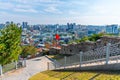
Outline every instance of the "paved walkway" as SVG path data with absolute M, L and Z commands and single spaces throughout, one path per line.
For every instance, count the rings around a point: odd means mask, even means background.
M 43 56 L 43 57 L 36 58 L 29 60 L 27 60 L 26 64 L 27 62 L 27 67 L 13 71 L 9 73 L 4 75 L 1 80 L 27 80 L 33 75 L 42 71 L 48 70 L 47 69 L 47 62 L 51 62 L 49 59 Z

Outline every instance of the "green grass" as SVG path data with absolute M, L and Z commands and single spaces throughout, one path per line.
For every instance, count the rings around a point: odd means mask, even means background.
M 59 80 L 61 79 L 55 78 L 45 74 L 40 73 L 38 74 L 37 74 L 30 78 L 29 80 Z
M 29 80 L 120 80 L 120 71 L 75 71 L 77 72 L 73 71 L 45 71 L 40 73 L 39 73 L 31 77 Z

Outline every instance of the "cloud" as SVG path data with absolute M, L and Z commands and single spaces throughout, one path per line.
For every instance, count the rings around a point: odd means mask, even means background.
M 28 5 L 18 4 L 20 5 L 16 5 L 16 8 L 22 8 L 26 9 L 33 8 L 32 6 Z
M 1 4 L 0 11 L 1 9 L 6 10 L 10 10 L 10 12 L 25 12 L 36 13 L 40 12 L 44 13 L 45 12 L 49 13 L 48 12 L 50 13 L 59 14 L 63 13 L 56 7 L 58 6 L 63 3 L 61 2 L 63 1 L 57 0 L 11 0 L 9 1 L 0 1 L 0 6 Z M 45 11 L 43 12 L 41 11 Z
M 112 16 L 110 17 L 115 16 L 119 16 L 120 12 L 120 7 L 119 3 L 120 1 L 119 0 L 113 1 L 115 0 L 99 0 L 101 1 L 97 1 L 96 4 L 94 4 L 90 6 L 89 5 L 88 13 L 87 11 L 86 15 L 89 15 L 94 16 L 92 15 L 99 16 Z
M 37 13 L 38 11 L 34 9 L 29 9 L 19 8 L 15 8 L 14 11 L 19 12 L 25 12 L 30 13 L 28 12 L 33 13 Z
M 71 5 L 76 5 L 83 6 L 88 5 L 88 1 L 82 0 L 70 0 L 69 3 Z
M 34 3 L 32 4 L 41 3 L 56 3 L 61 1 L 59 0 L 11 0 L 11 1 L 24 4 L 29 4 Z
M 76 21 L 80 23 L 81 22 L 83 24 L 92 24 L 101 25 L 114 24 L 119 24 L 120 20 L 119 17 L 115 16 L 108 16 L 110 15 L 106 16 L 99 16 L 95 15 L 97 16 L 93 15 L 95 16 L 83 16 L 77 19 L 79 21 Z M 81 20 L 80 21 L 80 19 L 81 19 Z
M 24 12 L 37 13 L 38 11 L 34 9 L 34 7 L 29 5 L 17 4 L 9 2 L 4 2 L 0 1 L 0 7 L 1 5 L 0 10 L 6 10 L 8 12 L 10 9 L 10 12 Z
M 21 12 L 34 13 L 38 13 L 38 10 L 34 9 L 34 7 L 33 6 L 20 4 L 21 5 L 16 5 L 14 9 L 12 9 L 16 12 Z
M 0 11 L 0 15 L 7 15 L 7 12 L 4 11 Z
M 75 16 L 79 16 L 80 14 L 80 12 L 70 10 L 69 13 L 71 15 Z
M 0 19 L 5 20 L 6 18 L 6 21 L 10 19 L 10 20 L 14 19 L 13 20 L 23 21 L 22 20 L 30 21 L 32 23 L 40 22 L 45 23 L 58 23 L 56 22 L 63 23 L 72 22 L 88 24 L 89 23 L 93 24 L 111 23 L 120 22 L 120 18 L 119 20 L 120 14 L 120 4 L 119 6 L 120 0 L 0 0 Z M 31 15 L 34 13 L 36 13 L 36 15 Z M 41 19 L 38 18 L 40 17 Z
M 11 10 L 14 6 L 12 3 L 8 2 L 0 2 L 0 9 L 6 10 L 11 8 Z
M 55 7 L 51 6 L 43 10 L 46 12 L 57 14 L 62 14 L 62 12 L 58 9 Z

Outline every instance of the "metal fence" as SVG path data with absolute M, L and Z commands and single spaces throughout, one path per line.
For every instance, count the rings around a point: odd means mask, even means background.
M 55 66 L 55 67 L 51 69 L 54 69 L 65 68 L 75 66 L 83 66 L 84 64 L 95 63 L 95 65 L 98 65 L 99 63 L 106 64 L 110 64 L 113 60 L 117 62 L 113 62 L 115 63 L 119 62 L 120 58 L 120 43 L 110 45 L 112 44 L 108 43 L 107 46 L 102 47 L 92 50 L 88 51 L 83 53 L 84 52 L 80 52 L 79 54 L 72 55 L 74 56 L 65 57 L 62 59 L 55 61 L 54 61 L 50 63 L 49 62 L 49 70 L 51 66 L 50 65 Z
M 26 60 L 21 60 L 13 62 L 12 62 L 8 64 L 1 66 L 0 64 L 0 75 L 1 75 L 9 71 L 17 69 L 24 67 L 26 67 Z

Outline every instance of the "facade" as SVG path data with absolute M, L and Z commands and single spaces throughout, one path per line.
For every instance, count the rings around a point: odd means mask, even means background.
M 97 31 L 95 30 L 88 30 L 88 36 L 90 36 L 94 34 L 97 34 Z
M 76 25 L 75 23 L 67 23 L 68 30 L 72 30 L 75 29 Z
M 111 34 L 118 34 L 118 25 L 107 25 L 106 28 L 106 33 Z
M 0 24 L 0 29 L 2 29 L 5 25 L 6 24 Z
M 4 24 L 9 25 L 11 23 L 8 21 Z
M 77 33 L 77 37 L 82 38 L 85 36 L 87 36 L 87 31 L 80 31 L 78 32 Z
M 23 22 L 22 24 L 22 28 L 28 28 L 28 23 L 27 22 Z

